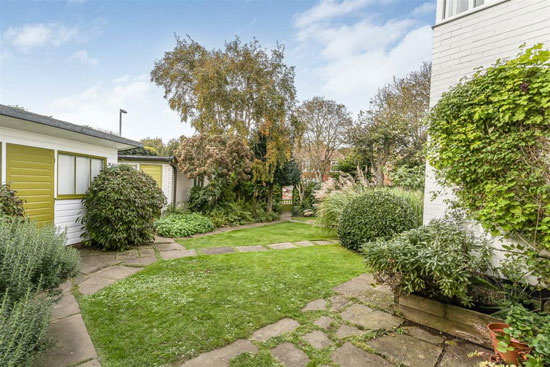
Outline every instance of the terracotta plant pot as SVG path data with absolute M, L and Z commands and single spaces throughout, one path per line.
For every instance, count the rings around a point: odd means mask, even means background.
M 493 342 L 495 355 L 499 355 L 504 362 L 508 363 L 519 364 L 520 357 L 529 353 L 530 349 L 528 345 L 517 340 L 511 337 L 510 346 L 515 350 L 506 352 L 500 352 L 498 349 L 498 342 L 497 336 L 505 335 L 503 329 L 510 327 L 505 323 L 491 323 L 487 326 Z

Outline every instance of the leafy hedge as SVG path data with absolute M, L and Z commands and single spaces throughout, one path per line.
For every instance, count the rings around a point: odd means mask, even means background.
M 527 50 L 516 58 L 508 61 L 499 61 L 496 65 L 478 72 L 474 77 L 459 84 L 450 91 L 444 94 L 429 116 L 429 160 L 436 169 L 438 179 L 442 185 L 453 188 L 458 205 L 493 234 L 503 234 L 522 240 L 507 249 L 525 254 L 528 267 L 543 285 L 550 286 L 550 259 L 537 256 L 541 252 L 550 250 L 550 166 L 547 161 L 550 147 L 550 52 L 538 45 Z
M 490 269 L 491 249 L 486 242 L 482 242 L 464 232 L 460 224 L 451 221 L 441 220 L 434 220 L 427 225 L 400 234 L 389 240 L 381 239 L 364 244 L 363 251 L 367 265 L 376 272 L 378 278 L 389 283 L 396 292 L 403 294 L 418 293 L 437 298 L 455 299 L 465 305 L 471 305 L 472 298 L 471 286 L 476 279 L 485 277 L 486 272 Z
M 166 198 L 154 179 L 148 175 L 127 165 L 119 165 L 106 168 L 95 178 L 85 196 L 83 203 L 86 210 L 82 218 L 86 231 L 85 235 L 89 236 L 87 244 L 111 250 L 122 250 L 134 245 L 142 245 L 151 241 L 154 234 L 154 222 L 161 214 L 161 210 L 166 202 Z
M 0 215 L 23 217 L 24 215 L 23 200 L 16 196 L 16 192 L 10 188 L 10 186 L 6 184 L 0 186 Z
M 379 238 L 388 239 L 394 235 L 413 228 L 419 223 L 415 212 L 408 200 L 395 194 L 388 190 L 370 190 L 352 198 L 345 207 L 340 218 L 338 228 L 338 235 L 341 242 L 345 247 L 358 251 L 365 242 L 373 241 Z
M 155 222 L 155 228 L 158 234 L 165 237 L 186 237 L 194 234 L 210 232 L 216 228 L 210 219 L 198 213 L 192 213 L 190 214 L 171 214 L 162 217 Z

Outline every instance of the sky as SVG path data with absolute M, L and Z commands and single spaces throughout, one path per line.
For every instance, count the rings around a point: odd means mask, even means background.
M 435 18 L 435 0 L 32 0 L 0 0 L 0 104 L 18 105 L 31 111 L 74 123 L 118 132 L 119 108 L 128 112 L 123 118 L 123 136 L 137 140 L 147 137 L 162 137 L 165 142 L 171 138 L 193 134 L 194 130 L 169 108 L 161 89 L 149 80 L 154 63 L 175 47 L 175 36 L 189 36 L 209 49 L 222 48 L 225 41 L 238 36 L 244 43 L 255 38 L 266 48 L 274 48 L 278 41 L 285 45 L 287 65 L 295 66 L 298 102 L 320 95 L 347 106 L 353 115 L 369 107 L 369 101 L 379 87 L 392 80 L 393 76 L 403 76 L 431 58 L 432 28 Z

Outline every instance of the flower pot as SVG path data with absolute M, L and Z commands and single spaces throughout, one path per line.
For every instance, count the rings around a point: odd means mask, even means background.
M 517 340 L 512 337 L 510 341 L 510 346 L 515 350 L 504 352 L 498 351 L 498 341 L 497 337 L 505 334 L 503 330 L 509 327 L 509 325 L 505 323 L 491 323 L 487 326 L 492 339 L 495 355 L 499 355 L 505 363 L 511 363 L 517 365 L 519 364 L 520 357 L 529 353 L 530 349 L 528 345 Z

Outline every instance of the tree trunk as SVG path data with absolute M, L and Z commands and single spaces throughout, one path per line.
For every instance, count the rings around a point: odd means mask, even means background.
M 273 208 L 273 197 L 274 183 L 268 183 L 268 188 L 267 207 L 267 213 L 271 213 Z

